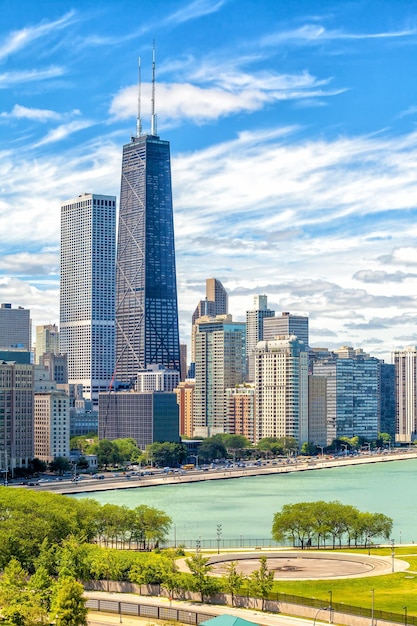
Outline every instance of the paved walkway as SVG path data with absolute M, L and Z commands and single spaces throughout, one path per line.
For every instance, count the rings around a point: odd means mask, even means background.
M 409 563 L 400 559 L 389 557 L 348 553 L 334 553 L 323 551 L 269 551 L 264 550 L 259 552 L 229 553 L 222 553 L 210 557 L 209 563 L 213 566 L 212 575 L 220 576 L 226 573 L 226 565 L 232 561 L 237 562 L 237 570 L 247 575 L 259 568 L 259 559 L 261 555 L 267 558 L 269 570 L 274 571 L 274 578 L 281 580 L 297 580 L 355 578 L 385 575 L 391 573 L 404 571 L 409 568 Z M 185 557 L 176 561 L 181 571 L 189 572 Z

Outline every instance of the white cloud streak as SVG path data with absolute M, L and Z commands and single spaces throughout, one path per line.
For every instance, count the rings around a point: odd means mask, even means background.
M 70 11 L 58 19 L 53 21 L 42 21 L 39 25 L 24 28 L 10 33 L 6 39 L 0 45 L 0 60 L 4 59 L 13 54 L 26 47 L 30 44 L 37 40 L 66 27 L 70 24 L 74 22 L 75 15 L 75 11 Z

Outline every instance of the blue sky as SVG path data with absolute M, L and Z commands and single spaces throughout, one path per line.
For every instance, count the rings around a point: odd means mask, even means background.
M 327 1 L 301 0 L 122 0 L 116 1 L 0 0 L 0 301 L 31 308 L 34 324 L 59 322 L 59 238 L 60 202 L 84 192 L 119 194 L 121 150 L 135 129 L 138 60 L 141 56 L 143 128 L 149 130 L 152 41 L 156 42 L 157 75 L 156 102 L 159 136 L 171 142 L 181 339 L 189 339 L 192 312 L 205 291 L 205 278 L 216 276 L 230 293 L 230 309 L 236 319 L 244 319 L 246 309 L 252 309 L 253 295 L 267 293 L 270 309 L 310 315 L 311 345 L 337 347 L 347 343 L 388 359 L 392 349 L 417 343 L 417 128 L 417 6 L 414 0 Z

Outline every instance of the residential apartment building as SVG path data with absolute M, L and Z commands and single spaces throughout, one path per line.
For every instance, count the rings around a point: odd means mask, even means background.
M 244 383 L 235 387 L 226 389 L 227 432 L 231 434 L 237 434 L 245 436 L 251 442 L 255 443 L 255 388 L 254 384 Z
M 244 381 L 246 365 L 245 343 L 246 329 L 245 323 L 234 322 L 231 315 L 219 315 L 214 318 L 206 317 L 199 318 L 195 323 L 197 328 L 195 336 L 195 370 L 194 413 L 193 417 L 194 427 L 193 437 L 206 437 L 219 433 L 227 432 L 226 400 L 225 391 Z
M 293 437 L 297 440 L 299 447 L 308 439 L 308 352 L 303 342 L 293 335 L 278 336 L 273 340 L 259 342 L 255 352 L 256 425 L 255 442 L 266 437 Z

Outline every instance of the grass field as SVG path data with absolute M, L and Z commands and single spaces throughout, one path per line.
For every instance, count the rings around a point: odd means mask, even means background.
M 273 591 L 320 599 L 328 604 L 331 590 L 333 603 L 342 603 L 371 609 L 372 599 L 372 590 L 374 590 L 374 596 L 375 610 L 383 610 L 402 614 L 406 605 L 408 614 L 417 616 L 417 546 L 395 546 L 395 557 L 406 561 L 410 564 L 410 568 L 404 572 L 363 578 L 335 579 L 311 581 L 275 581 Z M 391 548 L 375 548 L 371 550 L 371 555 L 382 556 L 391 556 Z M 368 554 L 367 550 L 350 550 L 350 552 Z

